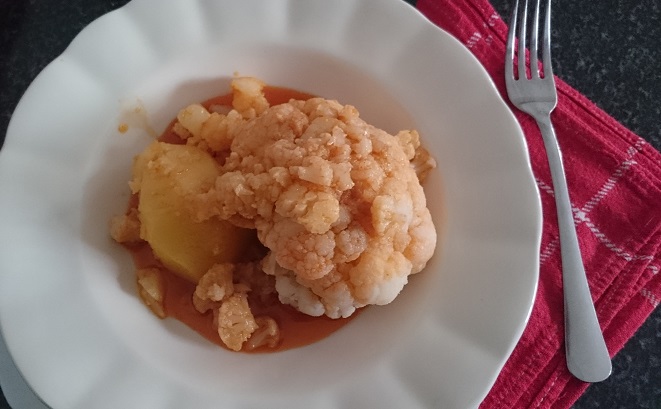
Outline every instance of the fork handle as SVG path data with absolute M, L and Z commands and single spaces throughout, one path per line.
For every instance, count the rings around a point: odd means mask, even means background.
M 547 155 L 553 183 L 559 228 L 564 300 L 565 342 L 567 365 L 570 372 L 579 379 L 586 382 L 601 382 L 610 375 L 612 368 L 611 361 L 597 317 L 582 260 L 567 185 L 561 153 L 549 115 L 536 118 L 542 135 Z

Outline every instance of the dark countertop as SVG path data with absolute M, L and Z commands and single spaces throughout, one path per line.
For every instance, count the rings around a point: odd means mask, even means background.
M 555 0 L 553 22 L 554 68 L 557 75 L 584 94 L 604 110 L 657 148 L 661 150 L 661 52 L 661 4 L 656 0 L 604 0 L 589 3 L 570 0 Z M 126 0 L 72 0 L 65 2 L 26 0 L 0 0 L 0 140 L 3 140 L 11 114 L 23 93 L 42 68 L 63 51 L 76 34 L 97 17 L 126 3 Z M 592 385 L 575 405 L 576 409 L 599 408 L 640 408 L 661 409 L 661 307 L 657 309 L 614 359 L 613 375 L 604 382 Z M 491 0 L 497 9 L 504 17 L 509 15 L 509 0 Z M 0 409 L 9 407 L 0 393 Z M 416 0 L 405 0 L 414 4 Z

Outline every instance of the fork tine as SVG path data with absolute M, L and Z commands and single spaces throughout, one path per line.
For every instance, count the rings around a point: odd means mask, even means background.
M 551 60 L 551 48 L 550 44 L 551 36 L 551 0 L 547 0 L 545 15 L 544 31 L 543 38 L 543 50 L 542 59 L 544 78 L 552 78 L 553 74 Z
M 538 65 L 538 41 L 539 19 L 540 0 L 536 0 L 535 5 L 534 15 L 534 19 L 532 24 L 530 46 L 529 44 L 530 60 L 530 64 L 531 78 L 538 78 L 540 77 Z
M 527 22 L 528 4 L 528 0 L 524 0 L 524 6 L 521 15 L 519 30 L 518 59 L 518 69 L 519 79 L 527 79 L 526 68 L 526 34 Z
M 516 0 L 511 14 L 510 23 L 510 27 L 508 35 L 506 53 L 505 76 L 506 79 L 514 78 L 513 69 L 515 52 L 514 51 L 515 45 L 518 9 L 519 2 Z

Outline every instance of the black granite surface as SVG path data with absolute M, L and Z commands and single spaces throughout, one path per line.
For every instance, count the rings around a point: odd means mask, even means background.
M 553 51 L 555 73 L 629 128 L 660 150 L 661 144 L 661 3 L 657 0 L 607 0 L 593 1 L 553 0 Z M 71 0 L 62 2 L 50 0 L 0 0 L 0 142 L 4 138 L 10 117 L 24 91 L 43 67 L 61 53 L 78 32 L 94 19 L 106 12 L 125 4 L 127 0 Z M 614 360 L 613 375 L 604 382 L 592 385 L 575 405 L 574 409 L 603 408 L 638 408 L 661 409 L 661 308 L 657 309 Z M 509 0 L 491 0 L 502 16 L 509 16 Z M 5 409 L 9 407 L 0 392 L 0 408 Z M 416 0 L 406 0 L 414 5 Z

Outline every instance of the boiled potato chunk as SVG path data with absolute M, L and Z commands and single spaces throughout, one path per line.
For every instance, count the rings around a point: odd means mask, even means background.
M 141 225 L 141 237 L 151 245 L 155 255 L 166 267 L 187 280 L 197 283 L 203 274 L 216 263 L 242 261 L 248 247 L 255 244 L 257 234 L 252 230 L 238 228 L 227 222 L 215 218 L 200 222 L 196 222 L 186 203 L 186 198 L 207 191 L 214 183 L 216 178 L 220 173 L 217 163 L 209 154 L 193 146 L 168 144 L 154 141 L 134 162 L 132 186 L 135 190 L 139 190 L 139 203 L 138 208 Z

